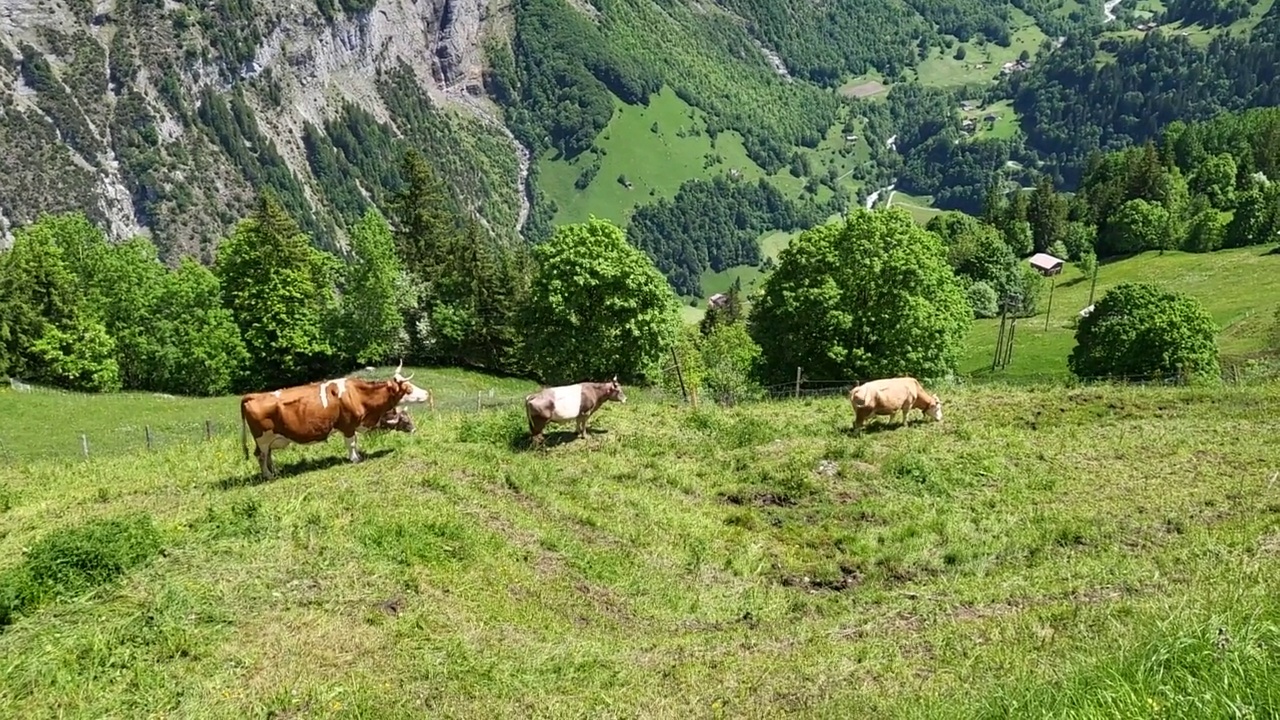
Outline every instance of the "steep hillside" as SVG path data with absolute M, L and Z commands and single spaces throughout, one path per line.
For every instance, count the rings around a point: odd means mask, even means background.
M 337 438 L 323 446 L 280 453 L 281 478 L 256 484 L 234 432 L 112 458 L 5 462 L 0 468 L 0 599 L 34 597 L 0 631 L 0 715 L 8 717 L 572 717 L 1161 717 L 1195 708 L 1197 715 L 1269 717 L 1278 712 L 1280 513 L 1274 450 L 1257 439 L 1280 431 L 1274 412 L 1240 412 L 1280 402 L 1277 387 L 1210 389 L 1077 388 L 1031 391 L 996 387 L 945 389 L 945 422 L 876 426 L 859 439 L 848 436 L 849 406 L 841 397 L 691 411 L 638 393 L 626 406 L 609 404 L 594 420 L 592 437 L 537 453 L 520 450 L 523 421 L 515 407 L 478 413 L 420 412 L 418 434 L 369 438 L 365 464 L 349 466 Z M 101 397 L 74 400 L 100 418 L 125 408 L 133 428 L 179 412 L 184 399 Z M 20 398 L 6 397 L 0 432 L 54 420 Z M 28 595 L 50 577 L 62 581 L 49 595 Z M 189 418 L 197 427 L 209 409 L 192 405 Z M 215 404 L 233 419 L 234 398 Z
M 1005 4 L 896 2 L 870 7 L 855 3 L 773 5 L 741 0 L 721 5 L 623 0 L 566 3 L 562 0 L 519 0 L 507 6 L 480 0 L 315 0 L 296 4 L 272 0 L 114 0 L 96 4 L 7 2 L 0 20 L 0 40 L 15 60 L 0 67 L 0 231 L 29 222 L 41 212 L 82 208 L 118 238 L 149 230 L 167 256 L 204 253 L 244 211 L 253 191 L 270 185 L 321 246 L 336 246 L 354 217 L 400 184 L 398 161 L 406 146 L 425 150 L 460 198 L 499 236 L 545 237 L 552 223 L 596 213 L 624 223 L 637 206 L 673 198 L 687 180 L 725 175 L 770 178 L 795 201 L 820 205 L 819 217 L 847 205 L 873 174 L 873 156 L 847 137 L 861 130 L 836 88 L 850 78 L 871 73 L 901 79 L 936 49 L 967 41 L 1009 48 L 1029 17 Z M 662 93 L 664 107 L 646 133 L 624 123 Z M 1020 4 L 1040 25 L 1061 26 L 1054 3 Z M 669 157 L 672 170 L 632 170 L 628 158 Z M 550 178 L 544 190 L 538 186 L 539 165 Z
M 522 184 L 527 157 L 483 98 L 481 44 L 510 24 L 510 10 L 480 2 L 391 0 L 297 3 L 245 0 L 182 3 L 122 0 L 95 7 L 86 2 L 48 3 L 20 0 L 6 5 L 0 20 L 0 40 L 18 61 L 0 66 L 0 185 L 5 225 L 30 222 L 39 212 L 82 208 L 119 239 L 147 228 L 169 254 L 197 254 L 243 214 L 255 188 L 272 186 L 319 244 L 333 246 L 342 235 L 339 229 L 388 188 L 397 186 L 400 155 L 409 144 L 425 151 L 458 194 L 497 234 L 511 236 L 527 216 Z

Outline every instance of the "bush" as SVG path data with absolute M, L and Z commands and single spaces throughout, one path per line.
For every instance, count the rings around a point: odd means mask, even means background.
M 754 378 L 761 353 L 760 348 L 751 338 L 743 324 L 717 325 L 703 341 L 702 349 L 703 386 L 710 397 L 723 404 L 763 397 L 763 390 Z
M 999 311 L 997 294 L 987 283 L 979 281 L 971 284 L 967 290 L 966 295 L 976 318 L 989 318 L 996 317 Z
M 1079 378 L 1114 376 L 1138 379 L 1171 378 L 1181 376 L 1188 380 L 1216 379 L 1220 373 L 1216 338 L 1217 328 L 1211 317 L 1198 300 L 1188 295 L 1163 290 L 1151 284 L 1126 282 L 1111 289 L 1096 303 L 1094 311 L 1079 323 L 1076 332 L 1076 345 L 1068 359 L 1069 370 Z

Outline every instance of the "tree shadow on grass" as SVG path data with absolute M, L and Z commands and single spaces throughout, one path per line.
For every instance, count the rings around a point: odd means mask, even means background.
M 306 458 L 286 463 L 276 462 L 277 475 L 270 479 L 265 479 L 260 476 L 256 457 L 250 456 L 251 469 L 246 473 L 226 477 L 215 482 L 214 486 L 219 489 L 226 490 L 242 487 L 250 487 L 293 476 L 326 469 L 350 463 L 345 453 L 338 455 L 330 455 L 314 458 Z M 361 464 L 388 455 L 393 451 L 389 447 L 377 450 L 361 452 L 362 460 Z
M 564 431 L 544 432 L 544 440 L 542 449 L 548 449 L 577 440 L 577 432 L 571 431 Z M 526 431 L 511 437 L 508 444 L 509 448 L 514 451 L 523 451 L 536 450 L 532 443 L 531 435 Z M 587 427 L 587 436 L 607 434 L 608 430 L 591 427 Z

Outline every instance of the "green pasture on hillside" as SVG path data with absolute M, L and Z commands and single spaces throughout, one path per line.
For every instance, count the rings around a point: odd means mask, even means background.
M 1276 412 L 1239 412 L 1277 406 L 1280 388 L 1024 388 L 944 387 L 945 422 L 876 423 L 861 437 L 846 433 L 852 414 L 843 397 L 691 409 L 646 396 L 599 411 L 586 441 L 552 435 L 547 452 L 526 451 L 520 409 L 420 412 L 418 432 L 366 437 L 364 463 L 347 464 L 340 439 L 278 454 L 282 477 L 260 484 L 233 435 L 96 458 L 10 459 L 0 466 L 0 603 L 53 569 L 83 581 L 25 606 L 0 633 L 0 716 L 29 719 L 64 717 L 336 718 L 729 717 L 883 718 L 1273 716 L 1280 711 L 1280 490 L 1274 447 L 1256 440 L 1280 432 Z M 199 422 L 215 401 L 79 397 L 78 404 L 50 408 L 35 394 L 9 393 L 0 420 L 3 436 L 75 424 L 106 436 L 122 423 Z M 124 514 L 153 530 L 111 537 L 76 531 Z M 136 561 L 95 577 L 104 559 L 128 556 Z
M 1276 329 L 1276 313 L 1280 308 L 1280 283 L 1268 281 L 1280 268 L 1280 255 L 1270 254 L 1271 246 L 1246 248 L 1203 254 L 1153 251 L 1100 266 L 1094 299 L 1099 300 L 1108 288 L 1125 281 L 1152 282 L 1171 290 L 1186 292 L 1202 301 L 1220 327 L 1219 348 L 1225 360 L 1244 358 L 1267 348 L 1269 334 Z M 1091 282 L 1070 263 L 1056 281 L 1051 310 L 1048 306 L 1050 284 L 1047 279 L 1040 300 L 1041 315 L 1017 320 L 1012 360 L 1008 367 L 998 372 L 1009 377 L 1067 376 L 1067 357 L 1076 343 L 1074 338 L 1076 314 L 1088 305 Z M 959 370 L 963 374 L 989 374 L 999 330 L 999 319 L 976 320 Z M 1049 310 L 1049 325 L 1045 330 L 1045 309 Z

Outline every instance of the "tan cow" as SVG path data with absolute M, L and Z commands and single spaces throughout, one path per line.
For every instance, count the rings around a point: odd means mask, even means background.
M 919 409 L 936 421 L 942 421 L 942 404 L 939 398 L 925 390 L 917 379 L 907 376 L 874 380 L 854 387 L 848 395 L 855 414 L 853 429 L 858 431 L 872 415 L 889 416 L 889 422 L 898 412 L 902 412 L 902 424 L 906 427 L 908 414 L 914 409 Z
M 401 365 L 390 380 L 378 382 L 352 377 L 346 377 L 266 392 L 246 394 L 241 401 L 242 429 L 242 447 L 247 460 L 246 432 L 252 433 L 255 442 L 254 453 L 258 458 L 262 477 L 268 479 L 276 475 L 271 451 L 284 448 L 293 443 L 306 444 L 324 441 L 335 429 L 344 435 L 348 449 L 348 457 L 352 464 L 361 460 L 357 447 L 356 433 L 367 431 L 380 423 L 392 409 L 402 404 L 427 402 L 428 392 L 416 386 L 400 373 Z
M 576 420 L 577 435 L 585 439 L 588 419 L 607 401 L 611 400 L 626 404 L 626 396 L 615 375 L 609 382 L 584 382 L 571 385 L 544 388 L 526 397 L 525 407 L 532 440 L 537 446 L 543 443 L 543 431 L 549 422 L 561 423 Z

